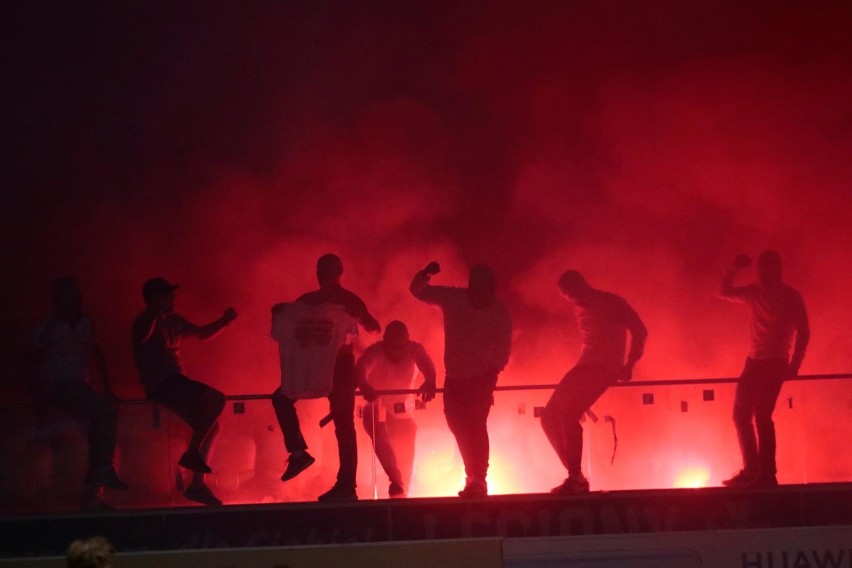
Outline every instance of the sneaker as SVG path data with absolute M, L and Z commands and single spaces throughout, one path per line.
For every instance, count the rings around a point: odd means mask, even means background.
M 722 484 L 728 487 L 751 488 L 763 488 L 778 487 L 778 482 L 775 474 L 764 474 L 757 472 L 752 472 L 745 470 L 741 470 L 731 478 L 722 482 Z
M 772 474 L 772 475 L 761 474 L 758 478 L 755 487 L 764 488 L 777 487 L 778 483 L 776 475 Z
M 115 508 L 106 502 L 103 497 L 100 489 L 96 489 L 91 486 L 86 490 L 84 490 L 81 501 L 81 509 L 88 512 L 109 511 L 115 510 Z
M 475 498 L 486 497 L 488 494 L 486 482 L 472 479 L 467 481 L 465 488 L 458 492 L 459 497 L 464 498 Z
M 722 484 L 727 487 L 753 487 L 760 475 L 756 472 L 743 469 L 727 480 L 722 481 Z
M 222 501 L 215 496 L 206 484 L 202 483 L 191 483 L 184 492 L 184 496 L 188 499 L 209 506 L 222 506 Z
M 193 451 L 187 450 L 181 457 L 178 463 L 180 466 L 195 472 L 208 474 L 212 472 L 211 468 L 205 463 L 204 459 L 197 450 Z
M 310 466 L 315 462 L 315 458 L 305 451 L 291 453 L 288 459 L 287 467 L 281 478 L 282 481 L 287 481 L 294 478 Z
M 402 485 L 395 482 L 391 482 L 388 491 L 389 497 L 394 498 L 404 497 L 406 493 Z
M 87 475 L 85 481 L 86 485 L 97 488 L 102 487 L 114 490 L 129 490 L 129 485 L 119 478 L 113 467 L 99 468 L 91 469 Z
M 345 487 L 335 484 L 330 490 L 319 496 L 318 501 L 323 502 L 338 502 L 355 501 L 358 499 L 354 487 Z
M 578 476 L 570 476 L 560 485 L 551 490 L 551 494 L 558 495 L 568 495 L 586 493 L 590 491 L 589 481 L 584 476 L 580 475 Z

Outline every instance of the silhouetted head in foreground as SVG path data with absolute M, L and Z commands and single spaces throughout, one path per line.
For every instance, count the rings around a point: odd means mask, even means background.
M 321 289 L 337 287 L 340 286 L 340 278 L 343 273 L 343 264 L 341 259 L 337 255 L 329 253 L 320 257 L 317 262 L 316 272 L 319 285 Z
M 489 305 L 494 301 L 496 290 L 496 278 L 494 272 L 489 266 L 482 264 L 476 264 L 470 269 L 468 288 L 468 295 L 472 305 L 477 309 L 485 307 Z
M 563 296 L 572 301 L 583 301 L 593 289 L 586 281 L 584 277 L 578 272 L 574 270 L 570 270 L 563 273 L 558 280 L 558 287 Z
M 115 566 L 114 561 L 115 550 L 108 540 L 101 536 L 95 536 L 87 539 L 76 540 L 72 542 L 67 550 L 66 557 L 66 564 L 68 568 L 111 568 Z
M 71 322 L 79 319 L 82 311 L 82 294 L 76 281 L 70 277 L 61 277 L 55 279 L 52 284 L 51 289 L 53 300 L 53 307 L 57 316 L 62 319 Z
M 766 250 L 759 255 L 757 263 L 758 280 L 761 285 L 767 288 L 771 288 L 779 285 L 782 280 L 782 270 L 780 254 L 776 251 L 772 250 Z
M 409 333 L 405 323 L 395 320 L 386 325 L 383 338 L 383 342 L 385 353 L 389 361 L 396 363 L 402 360 L 410 341 Z

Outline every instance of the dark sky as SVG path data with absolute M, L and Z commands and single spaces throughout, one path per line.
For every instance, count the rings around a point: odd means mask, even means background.
M 362 295 L 383 323 L 401 317 L 435 351 L 441 350 L 439 319 L 408 296 L 406 286 L 413 272 L 435 258 L 447 267 L 439 282 L 461 284 L 471 262 L 488 262 L 497 269 L 516 324 L 516 348 L 506 381 L 555 382 L 577 353 L 576 332 L 554 286 L 559 272 L 576 267 L 595 285 L 623 294 L 642 314 L 652 332 L 647 357 L 637 374 L 644 377 L 721 376 L 737 372 L 748 342 L 743 311 L 712 298 L 716 281 L 733 255 L 775 247 L 784 257 L 788 280 L 805 294 L 814 322 L 814 345 L 802 371 L 849 371 L 852 271 L 849 267 L 852 163 L 852 5 L 845 2 L 281 2 L 22 3 L 5 14 L 3 114 L 9 145 L 3 195 L 6 279 L 6 387 L 16 385 L 15 360 L 34 321 L 47 311 L 50 279 L 66 273 L 78 277 L 122 393 L 138 394 L 129 353 L 129 323 L 141 307 L 140 284 L 157 273 L 182 284 L 178 308 L 202 324 L 233 304 L 242 316 L 215 344 L 186 348 L 193 372 L 228 392 L 269 392 L 276 382 L 275 351 L 267 339 L 268 307 L 313 286 L 313 263 L 320 253 L 337 251 L 348 265 L 344 283 Z

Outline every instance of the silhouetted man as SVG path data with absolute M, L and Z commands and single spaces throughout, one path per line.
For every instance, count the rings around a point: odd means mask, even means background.
M 630 381 L 635 364 L 642 356 L 648 332 L 635 311 L 622 297 L 591 287 L 577 271 L 565 271 L 558 280 L 558 289 L 571 304 L 578 323 L 583 345 L 580 359 L 558 384 L 542 415 L 541 422 L 545 433 L 569 474 L 564 483 L 550 491 L 556 495 L 589 492 L 589 483 L 581 470 L 583 431 L 580 420 L 589 407 L 613 384 L 619 380 Z M 626 331 L 631 335 L 630 349 L 625 363 Z
M 221 318 L 201 326 L 192 323 L 174 311 L 175 290 L 179 287 L 158 276 L 147 281 L 142 288 L 146 309 L 134 319 L 132 330 L 133 352 L 141 383 L 148 398 L 172 411 L 191 427 L 192 433 L 187 449 L 178 462 L 180 466 L 192 471 L 193 476 L 183 495 L 189 499 L 207 505 L 222 505 L 220 501 L 204 482 L 204 474 L 212 473 L 207 458 L 219 429 L 218 418 L 225 406 L 226 398 L 220 391 L 186 376 L 180 359 L 179 350 L 182 338 L 194 337 L 205 341 L 216 336 L 238 316 L 233 308 L 225 309 Z
M 465 466 L 466 484 L 458 495 L 465 498 L 487 496 L 486 480 L 489 458 L 489 439 L 487 429 L 487 421 L 498 376 L 508 362 L 511 349 L 512 326 L 509 312 L 503 302 L 496 298 L 496 279 L 491 267 L 476 264 L 471 269 L 467 288 L 428 285 L 431 276 L 441 271 L 438 263 L 433 262 L 415 275 L 410 285 L 410 291 L 416 298 L 440 308 L 443 314 L 445 337 L 445 360 L 444 410 L 448 425 L 456 440 Z
M 810 333 L 805 304 L 800 294 L 782 281 L 781 255 L 769 249 L 760 255 L 757 263 L 758 283 L 742 287 L 733 286 L 733 281 L 740 270 L 751 265 L 751 259 L 743 254 L 738 255 L 723 277 L 718 294 L 721 298 L 746 303 L 750 319 L 752 347 L 736 389 L 733 416 L 743 461 L 743 469 L 722 484 L 737 487 L 776 487 L 776 438 L 772 416 L 779 393 L 785 379 L 797 376 L 810 338 Z M 795 333 L 795 347 L 790 359 L 790 351 Z
M 354 405 L 357 380 L 353 347 L 346 342 L 347 324 L 326 310 L 318 309 L 324 304 L 343 308 L 343 312 L 359 323 L 368 332 L 380 333 L 381 327 L 357 295 L 342 287 L 340 280 L 343 273 L 343 263 L 337 255 L 327 254 L 318 259 L 316 271 L 319 289 L 299 297 L 294 304 L 318 307 L 317 311 L 309 316 L 295 316 L 291 333 L 281 319 L 289 316 L 290 304 L 278 304 L 273 307 L 273 336 L 278 339 L 282 350 L 282 387 L 272 393 L 272 401 L 289 456 L 287 466 L 281 481 L 289 481 L 315 462 L 315 458 L 306 451 L 308 447 L 301 432 L 294 404 L 299 397 L 287 391 L 294 380 L 315 375 L 310 368 L 298 373 L 299 377 L 289 376 L 286 367 L 286 347 L 283 342 L 294 340 L 306 346 L 322 347 L 331 345 L 338 346 L 332 360 L 323 361 L 326 355 L 315 350 L 321 358 L 316 360 L 316 366 L 329 364 L 332 374 L 330 393 L 326 388 L 339 451 L 339 468 L 336 482 L 331 489 L 319 497 L 319 501 L 344 501 L 357 499 L 356 488 L 357 448 L 354 421 Z M 311 397 L 321 395 L 316 386 L 301 384 L 315 390 Z
M 37 357 L 34 392 L 37 401 L 59 407 L 76 418 L 88 421 L 88 472 L 85 479 L 83 506 L 87 508 L 104 506 L 100 488 L 124 490 L 129 488 L 117 475 L 113 466 L 118 415 L 110 387 L 106 362 L 97 340 L 91 318 L 82 311 L 82 295 L 74 278 L 62 277 L 52 283 L 53 311 L 36 327 L 33 339 Z M 89 382 L 90 369 L 92 361 L 103 384 L 103 395 L 95 390 Z
M 367 348 L 358 360 L 356 366 L 358 373 L 360 390 L 368 400 L 363 417 L 363 427 L 373 441 L 376 454 L 390 482 L 388 494 L 391 498 L 404 496 L 412 473 L 415 448 L 416 424 L 411 414 L 414 404 L 412 395 L 381 395 L 377 399 L 373 390 L 412 390 L 418 373 L 422 373 L 424 379 L 419 388 L 419 395 L 424 402 L 434 399 L 436 387 L 436 371 L 433 361 L 421 344 L 410 340 L 408 329 L 403 322 L 395 320 L 387 325 L 383 339 Z

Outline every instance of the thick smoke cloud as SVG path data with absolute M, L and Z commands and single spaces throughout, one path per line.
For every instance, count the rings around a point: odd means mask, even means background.
M 514 356 L 502 382 L 538 384 L 556 382 L 578 355 L 577 331 L 554 283 L 567 267 L 581 270 L 593 285 L 624 295 L 644 317 L 652 335 L 636 378 L 735 376 L 749 341 L 743 311 L 712 297 L 719 274 L 735 254 L 776 247 L 784 257 L 787 278 L 807 299 L 815 335 L 802 372 L 841 372 L 852 367 L 847 329 L 852 311 L 848 185 L 852 179 L 852 49 L 848 40 L 849 8 L 838 2 L 810 6 L 617 3 L 497 6 L 380 3 L 368 8 L 333 3 L 134 7 L 95 4 L 21 13 L 8 40 L 18 55 L 12 73 L 9 121 L 18 142 L 4 203 L 8 216 L 6 310 L 12 317 L 3 340 L 14 352 L 5 362 L 3 390 L 20 397 L 17 359 L 31 323 L 48 308 L 47 289 L 54 275 L 73 274 L 80 280 L 122 396 L 139 397 L 128 341 L 130 320 L 141 309 L 140 284 L 156 273 L 181 283 L 178 306 L 190 319 L 205 322 L 233 304 L 242 316 L 215 342 L 184 348 L 189 372 L 229 393 L 268 393 L 277 385 L 276 348 L 268 338 L 269 306 L 314 287 L 314 261 L 323 252 L 336 251 L 346 262 L 345 284 L 362 295 L 381 322 L 402 318 L 439 360 L 443 340 L 439 314 L 411 298 L 406 287 L 414 272 L 434 258 L 445 266 L 439 282 L 462 285 L 471 262 L 493 263 L 516 324 Z M 708 452 L 734 454 L 733 434 Z M 651 452 L 638 438 L 627 451 Z M 553 477 L 555 458 L 540 466 Z M 651 475 L 642 483 L 673 484 Z M 539 438 L 527 445 L 549 453 Z

